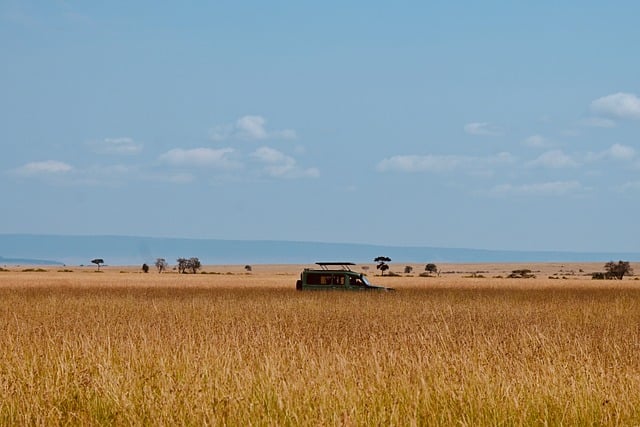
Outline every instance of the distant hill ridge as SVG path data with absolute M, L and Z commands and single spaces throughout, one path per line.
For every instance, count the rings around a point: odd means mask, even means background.
M 309 264 L 322 260 L 350 261 L 358 263 L 371 262 L 377 256 L 389 256 L 393 261 L 418 263 L 435 262 L 495 263 L 500 262 L 603 262 L 613 260 L 640 261 L 640 253 L 624 252 L 574 252 L 552 251 L 507 251 L 457 248 L 411 247 L 364 244 L 304 242 L 169 238 L 138 237 L 132 236 L 79 236 L 12 234 L 0 234 L 0 264 L 65 264 L 69 265 L 90 264 L 90 259 L 101 258 L 109 265 L 134 265 L 154 262 L 156 258 L 164 258 L 171 264 L 179 257 L 198 257 L 203 264 Z
M 62 265 L 64 264 L 58 261 L 48 260 L 35 259 L 23 258 L 7 258 L 0 256 L 0 265 Z

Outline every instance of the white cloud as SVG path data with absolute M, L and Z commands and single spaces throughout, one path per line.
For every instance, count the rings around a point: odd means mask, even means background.
M 613 159 L 620 160 L 632 160 L 635 156 L 635 149 L 631 147 L 618 144 L 613 144 L 607 151 L 608 155 Z
M 383 159 L 377 166 L 377 170 L 381 172 L 393 171 L 404 172 L 441 172 L 451 170 L 459 166 L 466 158 L 459 156 L 418 155 L 398 155 Z
M 238 164 L 229 158 L 229 155 L 235 151 L 231 148 L 214 149 L 208 148 L 196 148 L 192 149 L 173 149 L 161 155 L 159 159 L 164 162 L 174 166 L 186 166 L 209 167 L 225 169 L 230 169 L 239 166 Z
M 238 118 L 235 123 L 219 125 L 210 130 L 210 134 L 211 140 L 220 141 L 230 139 L 256 140 L 273 139 L 295 139 L 297 136 L 295 131 L 290 129 L 278 130 L 271 130 L 267 129 L 267 121 L 264 117 L 257 115 L 248 115 Z
M 257 149 L 250 156 L 254 158 L 265 165 L 264 170 L 269 176 L 285 178 L 312 177 L 319 177 L 319 170 L 315 168 L 302 169 L 297 166 L 297 162 L 294 158 L 283 153 L 273 148 L 264 146 Z
M 262 162 L 272 164 L 280 164 L 295 165 L 295 159 L 282 153 L 281 151 L 265 146 L 266 147 L 261 147 L 252 153 L 252 156 Z
M 541 155 L 536 159 L 527 163 L 527 166 L 532 167 L 555 168 L 553 169 L 566 168 L 570 168 L 578 166 L 578 163 L 571 157 L 567 155 L 560 150 L 552 150 L 546 152 Z
M 379 162 L 376 168 L 379 172 L 405 172 L 409 173 L 424 172 L 430 172 L 437 173 L 450 171 L 458 169 L 464 169 L 471 172 L 481 170 L 488 167 L 503 164 L 511 163 L 516 160 L 510 153 L 502 152 L 495 155 L 486 157 L 456 156 L 458 155 L 398 155 L 386 158 Z
M 594 113 L 599 116 L 627 119 L 633 119 L 640 120 L 640 99 L 635 94 L 619 92 L 614 94 L 608 95 L 592 101 L 590 105 L 590 110 Z
M 511 195 L 518 196 L 560 196 L 578 192 L 583 190 L 582 185 L 577 181 L 556 181 L 554 182 L 549 182 L 529 184 L 516 186 L 509 184 L 498 185 L 491 190 L 489 194 L 501 196 L 507 196 Z
M 63 162 L 52 160 L 46 160 L 48 161 L 32 162 L 28 163 L 13 171 L 20 175 L 27 176 L 31 176 L 47 174 L 62 174 L 67 173 L 73 170 L 72 166 Z
M 250 115 L 239 118 L 236 123 L 236 128 L 240 136 L 244 137 L 247 139 L 263 139 L 267 138 L 268 134 L 265 128 L 266 121 L 263 117 L 259 116 L 251 116 Z
M 120 137 L 116 138 L 106 138 L 101 141 L 96 141 L 91 144 L 94 145 L 96 151 L 100 153 L 115 154 L 138 154 L 142 149 L 142 144 L 135 141 L 129 137 Z
M 606 150 L 597 153 L 591 152 L 587 153 L 586 158 L 587 161 L 596 161 L 604 159 L 609 159 L 623 161 L 628 161 L 633 160 L 636 156 L 636 150 L 632 147 L 619 144 L 614 144 Z
M 66 183 L 72 185 L 111 187 L 117 187 L 127 185 L 131 180 L 139 178 L 139 167 L 135 166 L 119 164 L 103 165 L 97 164 L 87 165 L 81 169 L 74 169 L 73 180 Z
M 545 138 L 539 135 L 534 135 L 527 137 L 523 142 L 524 145 L 531 147 L 538 148 L 542 148 L 547 147 L 550 145 L 549 141 Z
M 496 126 L 486 122 L 473 122 L 465 125 L 464 128 L 465 132 L 472 135 L 497 136 L 503 134 L 503 130 Z
M 616 123 L 612 120 L 607 118 L 599 117 L 591 117 L 583 119 L 579 122 L 585 126 L 594 127 L 611 128 L 616 126 Z

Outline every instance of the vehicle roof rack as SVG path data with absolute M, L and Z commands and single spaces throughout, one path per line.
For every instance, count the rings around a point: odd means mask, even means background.
M 328 270 L 330 266 L 341 266 L 343 270 L 350 271 L 352 270 L 349 267 L 357 264 L 350 262 L 316 262 L 316 264 L 320 266 L 323 270 Z

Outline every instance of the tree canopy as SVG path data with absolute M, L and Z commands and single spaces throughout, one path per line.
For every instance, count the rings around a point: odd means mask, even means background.
M 93 263 L 97 265 L 98 266 L 98 270 L 100 269 L 100 265 L 103 264 L 104 264 L 104 260 L 100 258 L 96 258 L 96 259 L 91 260 L 91 263 Z
M 425 271 L 429 273 L 437 273 L 437 268 L 436 264 L 432 263 L 428 263 L 425 267 Z
M 157 268 L 159 273 L 162 273 L 168 266 L 168 264 L 164 258 L 157 258 L 155 264 L 156 268 Z
M 622 280 L 625 274 L 628 275 L 632 275 L 633 271 L 631 267 L 629 262 L 620 260 L 617 263 L 613 261 L 607 262 L 604 267 L 606 271 L 607 278 L 614 278 L 620 280 Z
M 375 267 L 380 270 L 382 275 L 384 275 L 384 272 L 389 269 L 389 267 L 386 263 L 391 261 L 391 258 L 384 256 L 379 256 L 375 258 L 374 257 L 374 262 L 376 262 L 379 264 Z
M 192 271 L 190 272 L 194 274 L 198 272 L 196 271 L 201 268 L 201 262 L 197 257 L 193 257 L 188 259 L 184 258 L 177 258 L 178 268 L 178 272 L 182 274 L 187 273 L 187 271 Z

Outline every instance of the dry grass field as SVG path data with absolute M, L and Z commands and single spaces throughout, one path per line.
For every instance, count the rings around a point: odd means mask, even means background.
M 375 267 L 368 271 L 373 283 L 395 287 L 397 292 L 296 292 L 294 286 L 300 266 L 255 266 L 250 275 L 240 266 L 205 267 L 205 271 L 219 273 L 191 275 L 140 273 L 134 268 L 107 268 L 99 274 L 91 268 L 71 268 L 68 273 L 49 266 L 45 272 L 23 272 L 19 267 L 0 273 L 0 425 L 536 425 L 640 425 L 640 282 L 628 277 L 621 281 L 593 281 L 583 275 L 599 269 L 601 265 L 534 265 L 537 279 L 495 278 L 521 266 L 445 265 L 441 277 L 418 277 L 419 265 L 412 277 L 372 277 Z

